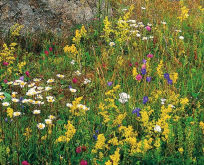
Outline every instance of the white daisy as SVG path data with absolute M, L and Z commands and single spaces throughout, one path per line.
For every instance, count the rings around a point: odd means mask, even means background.
M 14 112 L 13 115 L 15 117 L 19 116 L 23 113 L 19 112 Z
M 183 40 L 185 38 L 183 36 L 179 36 L 179 39 Z
M 45 128 L 45 124 L 41 123 L 38 123 L 37 126 L 39 129 L 44 129 Z
M 11 105 L 7 102 L 3 102 L 2 105 L 4 106 L 8 106 Z
M 74 72 L 76 73 L 74 74 L 77 74 L 79 77 L 81 74 L 82 73 L 78 70 Z
M 41 110 L 33 110 L 33 114 L 40 114 L 41 112 Z
M 109 44 L 110 46 L 114 46 L 116 44 L 114 42 L 110 42 Z
M 74 93 L 78 90 L 71 88 L 70 88 L 70 90 L 73 94 Z
M 49 79 L 48 78 L 47 83 L 51 83 L 55 81 L 54 79 Z
M 157 124 L 154 128 L 154 131 L 157 132 L 161 132 L 161 127 L 158 125 Z
M 50 119 L 45 119 L 45 123 L 48 124 L 52 124 L 52 120 Z
M 66 106 L 70 108 L 73 106 L 71 103 L 67 103 Z

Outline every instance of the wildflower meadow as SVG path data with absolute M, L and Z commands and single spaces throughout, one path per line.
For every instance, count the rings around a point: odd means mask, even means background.
M 172 164 L 170 165 L 204 164 L 204 37 L 204 2 L 200 0 L 123 0 L 108 0 L 107 13 L 98 13 L 90 23 L 73 26 L 66 34 L 54 34 L 49 31 L 32 34 L 28 33 L 21 35 L 23 26 L 17 23 L 13 25 L 5 39 L 0 39 L 0 153 L 0 165 L 143 165 Z M 113 11 L 108 17 L 110 5 Z

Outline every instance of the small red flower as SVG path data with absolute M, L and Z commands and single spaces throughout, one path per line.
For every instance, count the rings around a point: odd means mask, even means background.
M 139 63 L 137 62 L 135 62 L 135 66 L 138 67 Z
M 3 65 L 6 66 L 10 63 L 7 62 L 3 62 Z
M 26 71 L 25 73 L 27 76 L 28 77 L 30 73 L 28 72 L 30 71 Z
M 105 62 L 104 64 L 103 62 L 102 67 L 105 68 L 106 66 Z
M 26 161 L 24 161 L 23 160 L 22 165 L 28 165 L 30 164 Z
M 49 51 L 53 51 L 53 48 L 51 47 L 50 46 Z
M 76 148 L 76 152 L 79 153 L 82 151 L 80 146 L 79 146 Z
M 17 58 L 17 54 L 16 55 L 15 53 L 14 58 Z
M 130 62 L 129 61 L 129 66 L 132 67 L 132 63 Z
M 80 162 L 80 165 L 88 165 L 87 161 L 83 160 Z
M 46 53 L 44 54 L 49 55 L 49 52 L 47 50 L 43 52 Z
M 5 78 L 4 83 L 7 83 L 9 81 L 6 79 Z
M 78 81 L 76 78 L 73 78 L 72 82 L 76 84 Z

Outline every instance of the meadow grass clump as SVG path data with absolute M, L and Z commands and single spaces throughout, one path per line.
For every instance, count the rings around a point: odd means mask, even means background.
M 16 24 L 11 30 L 11 34 L 3 42 L 0 52 L 0 71 L 1 75 L 0 108 L 0 164 L 42 165 L 43 164 L 56 165 L 73 164 L 88 165 L 147 164 L 203 164 L 204 158 L 204 146 L 203 142 L 204 126 L 203 82 L 204 78 L 204 47 L 202 43 L 204 39 L 203 25 L 202 21 L 204 17 L 203 12 L 202 2 L 198 0 L 190 1 L 149 0 L 145 1 L 120 1 L 110 1 L 114 9 L 114 17 L 107 16 L 96 18 L 92 23 L 84 25 L 78 25 L 70 31 L 69 35 L 65 37 L 52 34 L 39 34 L 34 37 L 30 34 L 23 38 L 18 34 L 21 26 Z

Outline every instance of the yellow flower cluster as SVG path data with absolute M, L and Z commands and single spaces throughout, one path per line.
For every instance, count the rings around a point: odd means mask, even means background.
M 13 37 L 18 36 L 19 36 L 19 31 L 25 26 L 21 25 L 20 25 L 17 23 L 10 28 L 11 36 L 15 36 Z
M 11 118 L 13 117 L 13 114 L 14 112 L 12 108 L 8 107 L 7 110 L 7 116 Z
M 177 74 L 176 72 L 172 74 L 171 77 L 172 80 L 174 84 L 177 82 L 178 76 L 178 72 Z
M 199 123 L 199 127 L 203 130 L 202 131 L 204 135 L 204 123 L 202 121 Z
M 189 9 L 184 6 L 181 8 L 181 15 L 177 18 L 181 21 L 182 21 L 189 17 L 188 13 L 189 11 Z
M 136 80 L 136 77 L 138 74 L 136 67 L 133 67 L 132 75 L 134 80 Z
M 63 49 L 65 53 L 70 53 L 74 55 L 76 55 L 78 53 L 77 49 L 74 44 L 70 45 L 72 46 L 66 45 Z
M 3 62 L 1 61 L 5 62 L 9 62 L 9 64 L 12 64 L 14 60 L 15 60 L 14 55 L 15 48 L 14 47 L 18 44 L 14 43 L 12 43 L 9 45 L 9 49 L 8 47 L 5 43 L 3 46 L 3 49 L 1 53 L 0 51 L 0 62 Z
M 113 165 L 118 165 L 120 160 L 120 154 L 119 153 L 120 149 L 118 147 L 114 153 L 114 155 L 111 155 L 110 157 L 111 161 L 112 159 Z
M 163 66 L 163 60 L 161 60 L 160 63 L 157 68 L 157 74 L 158 74 L 161 79 L 163 74 L 163 73 L 161 69 Z
M 116 146 L 119 145 L 118 138 L 116 137 L 114 137 L 108 141 L 108 143 L 114 145 L 112 146 Z
M 104 135 L 103 134 L 99 134 L 97 140 L 97 141 L 93 150 L 92 149 L 92 153 L 98 153 L 96 152 L 100 149 L 104 149 L 106 147 L 105 140 L 106 140 Z
M 80 109 L 78 109 L 77 105 L 79 104 L 83 97 L 78 97 L 77 99 L 76 97 L 74 101 L 72 101 L 72 105 L 73 105 L 70 110 L 70 111 L 72 114 L 73 115 L 80 116 L 81 114 L 85 114 L 85 111 L 82 110 L 81 112 Z
M 114 127 L 115 126 L 121 124 L 122 122 L 125 118 L 127 114 L 126 112 L 123 114 L 119 114 L 115 119 L 113 122 Z
M 65 123 L 64 128 L 68 131 L 66 132 L 65 133 L 65 137 L 64 135 L 60 136 L 57 140 L 56 138 L 56 142 L 67 142 L 68 143 L 76 132 L 76 130 L 74 126 L 72 125 L 70 121 L 69 120 L 67 126 Z
M 76 30 L 75 33 L 75 37 L 71 40 L 77 45 L 81 44 L 80 43 L 81 38 L 86 36 L 87 31 L 86 30 L 84 26 L 85 25 L 83 25 L 80 30 Z
M 26 132 L 22 135 L 26 136 L 26 142 L 28 139 L 29 137 L 30 139 L 32 130 L 30 128 L 26 128 L 25 131 Z
M 20 62 L 22 63 L 18 63 L 19 72 L 22 74 L 22 69 L 26 64 L 26 62 Z
M 180 104 L 183 106 L 188 105 L 189 100 L 188 99 L 186 96 L 185 98 L 181 98 L 180 100 Z
M 103 22 L 104 22 L 104 26 L 103 30 L 105 34 L 100 37 L 105 38 L 106 42 L 109 43 L 110 41 L 110 37 L 109 37 L 111 32 L 115 32 L 111 29 L 111 24 L 108 20 L 108 17 L 106 16 Z

